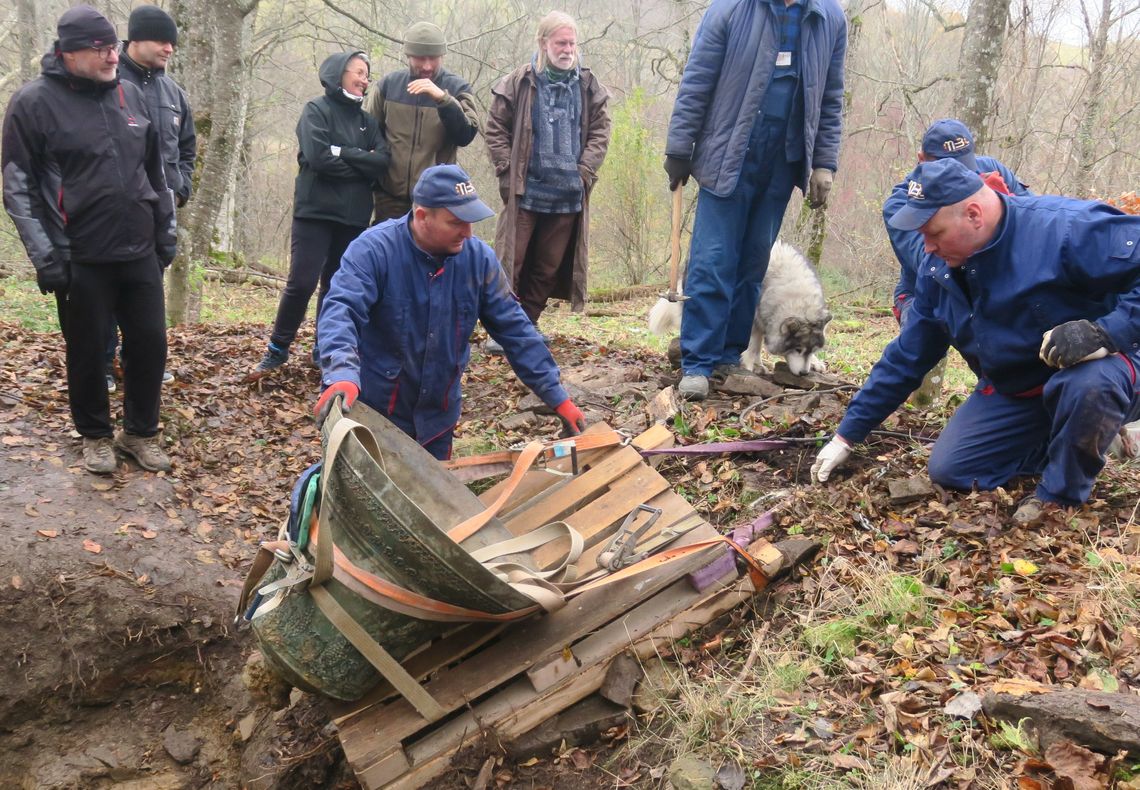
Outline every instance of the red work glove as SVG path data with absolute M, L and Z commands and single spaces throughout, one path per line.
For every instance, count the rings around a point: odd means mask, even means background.
M 343 395 L 343 409 L 347 411 L 352 406 L 359 395 L 359 386 L 349 381 L 339 381 L 330 385 L 321 393 L 314 410 L 318 426 L 321 426 L 326 418 L 334 400 L 337 395 Z
M 984 184 L 996 192 L 1008 195 L 1012 194 L 998 170 L 980 174 Z
M 556 407 L 556 412 L 563 423 L 563 431 L 562 435 L 565 437 L 578 435 L 585 429 L 586 425 L 585 417 L 582 411 L 574 404 L 572 400 L 568 399 Z

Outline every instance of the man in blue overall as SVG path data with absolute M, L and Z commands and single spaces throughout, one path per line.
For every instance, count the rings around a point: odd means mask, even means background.
M 412 191 L 412 210 L 407 214 L 371 227 L 350 244 L 332 281 L 318 320 L 324 390 L 315 408 L 319 421 L 339 393 L 346 409 L 359 397 L 441 460 L 449 459 L 461 407 L 461 378 L 470 358 L 470 337 L 477 319 L 504 348 L 507 359 L 520 379 L 561 418 L 567 435 L 581 433 L 586 420 L 560 382 L 560 371 L 539 333 L 512 294 L 507 277 L 490 247 L 472 235 L 472 224 L 495 215 L 480 199 L 466 172 L 455 164 L 425 168 Z
M 1031 194 L 1025 184 L 1006 166 L 995 158 L 976 154 L 974 138 L 968 127 L 957 119 L 947 118 L 933 122 L 923 136 L 918 162 L 947 158 L 955 158 L 968 168 L 979 174 L 985 183 L 996 191 L 1018 196 Z M 893 296 L 892 311 L 901 325 L 905 322 L 915 290 L 916 275 L 925 255 L 924 242 L 921 233 L 916 230 L 906 231 L 891 227 L 889 220 L 906 203 L 908 183 L 915 177 L 912 170 L 901 183 L 895 185 L 884 203 L 882 213 L 888 236 L 900 267 L 900 276 Z
M 699 25 L 677 95 L 668 132 L 665 167 L 673 191 L 693 176 L 700 186 L 687 275 L 681 332 L 682 378 L 677 392 L 686 399 L 701 400 L 707 396 L 710 377 L 740 371 L 740 355 L 748 346 L 762 280 L 794 186 L 802 189 L 814 209 L 825 206 L 837 166 L 841 132 L 847 24 L 837 0 L 713 0 Z
M 1122 425 L 1140 416 L 1137 376 L 1140 356 L 1140 216 L 1128 216 L 1103 203 L 1053 196 L 1006 197 L 985 185 L 979 175 L 952 158 L 919 164 L 908 188 L 907 203 L 889 220 L 893 228 L 922 231 L 926 252 L 909 317 L 851 403 L 834 438 L 820 452 L 811 470 L 813 479 L 823 483 L 849 457 L 852 445 L 861 441 L 905 399 L 952 344 L 979 378 L 977 388 L 949 421 L 930 453 L 929 472 L 932 481 L 948 488 L 991 490 L 1020 475 L 1041 475 L 1035 493 L 1022 502 L 1012 518 L 1021 525 L 1036 522 L 1047 505 L 1076 506 L 1087 501 L 1106 452 Z

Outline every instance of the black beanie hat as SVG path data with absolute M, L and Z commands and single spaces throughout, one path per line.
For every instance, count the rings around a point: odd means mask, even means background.
M 130 15 L 128 22 L 128 41 L 148 41 L 169 42 L 173 45 L 177 45 L 177 27 L 172 17 L 160 8 L 152 5 L 144 5 L 134 9 Z
M 103 47 L 118 43 L 117 33 L 112 23 L 95 9 L 88 5 L 79 5 L 69 9 L 59 19 L 57 26 L 57 34 L 60 52 L 72 52 L 85 49 Z

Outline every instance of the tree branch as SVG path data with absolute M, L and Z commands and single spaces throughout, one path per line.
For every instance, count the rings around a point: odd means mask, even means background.
M 403 39 L 394 37 L 368 24 L 358 17 L 334 4 L 331 0 L 322 0 L 325 6 L 349 19 L 367 31 L 386 40 L 399 45 L 403 45 Z

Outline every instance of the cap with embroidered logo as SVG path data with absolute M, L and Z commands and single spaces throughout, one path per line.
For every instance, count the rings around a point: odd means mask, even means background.
M 947 118 L 933 122 L 922 137 L 922 152 L 930 160 L 949 158 L 955 158 L 968 168 L 977 172 L 978 166 L 975 154 L 975 142 L 972 134 L 967 126 L 957 119 Z
M 921 163 L 915 168 L 912 179 L 907 184 L 907 203 L 889 219 L 889 226 L 906 231 L 919 229 L 929 221 L 939 209 L 962 201 L 978 192 L 984 185 L 979 175 L 966 167 L 956 158 L 947 158 Z
M 467 173 L 457 165 L 437 165 L 424 170 L 413 189 L 412 198 L 416 205 L 426 208 L 446 208 L 456 217 L 465 222 L 474 223 L 494 216 L 494 212 L 479 197 Z

